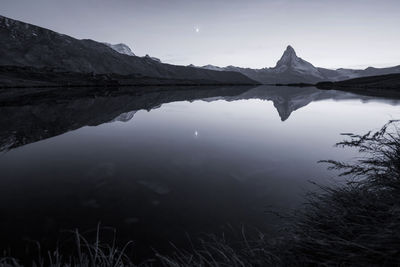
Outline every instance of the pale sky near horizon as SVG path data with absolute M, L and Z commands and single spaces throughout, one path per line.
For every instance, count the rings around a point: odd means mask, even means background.
M 274 67 L 287 45 L 292 45 L 299 56 L 318 67 L 337 68 L 341 67 L 364 68 L 369 66 L 382 67 L 400 65 L 400 0 L 247 0 L 73 0 L 0 0 L 0 15 L 20 20 L 54 30 L 81 39 L 93 39 L 99 41 L 114 43 L 124 43 L 130 46 L 134 53 L 140 56 L 147 54 L 160 58 L 163 62 L 182 65 L 202 65 L 211 64 L 221 66 L 231 65 L 255 68 Z

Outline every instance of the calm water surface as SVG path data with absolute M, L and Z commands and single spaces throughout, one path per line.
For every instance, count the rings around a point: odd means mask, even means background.
M 400 117 L 399 101 L 381 99 L 334 91 L 322 91 L 311 88 L 262 87 L 232 89 L 226 88 L 148 91 L 144 93 L 36 101 L 20 104 L 3 104 L 0 108 L 0 125 L 3 151 L 0 155 L 0 189 L 1 227 L 0 248 L 17 251 L 26 240 L 36 240 L 49 245 L 64 238 L 62 230 L 77 228 L 84 230 L 95 228 L 98 222 L 117 229 L 121 240 L 136 240 L 139 248 L 150 246 L 164 248 L 171 241 L 182 245 L 187 235 L 194 236 L 200 233 L 221 233 L 230 225 L 234 227 L 244 224 L 256 227 L 272 235 L 279 234 L 280 219 L 266 211 L 272 210 L 284 213 L 301 205 L 305 191 L 313 188 L 309 180 L 324 184 L 332 181 L 335 173 L 326 170 L 326 166 L 316 163 L 321 159 L 351 159 L 356 151 L 333 148 L 334 144 L 342 139 L 339 133 L 362 133 L 379 128 L 388 120 Z

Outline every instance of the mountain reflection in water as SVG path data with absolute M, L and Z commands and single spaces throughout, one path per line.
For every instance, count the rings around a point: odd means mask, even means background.
M 256 227 L 268 235 L 279 234 L 281 220 L 267 211 L 272 210 L 284 213 L 302 203 L 304 191 L 310 187 L 309 179 L 322 184 L 327 183 L 332 175 L 318 160 L 330 158 L 345 160 L 355 155 L 353 151 L 342 151 L 331 146 L 341 138 L 339 134 L 347 131 L 361 133 L 379 127 L 389 119 L 400 117 L 399 101 L 335 91 L 324 91 L 309 87 L 304 88 L 260 86 L 256 87 L 205 87 L 88 89 L 42 89 L 33 95 L 28 88 L 0 92 L 0 136 L 2 152 L 0 156 L 0 209 L 2 213 L 0 228 L 5 229 L 0 238 L 0 250 L 9 249 L 24 253 L 27 240 L 38 240 L 45 249 L 54 247 L 64 229 L 92 229 L 99 223 L 117 228 L 121 242 L 135 240 L 135 253 L 145 256 L 146 251 L 151 254 L 153 248 L 168 250 L 171 241 L 180 247 L 187 245 L 187 234 L 194 237 L 200 233 L 225 233 L 228 225 L 239 226 L 243 224 Z
M 173 90 L 169 87 L 151 88 L 125 88 L 117 90 L 103 90 L 97 91 L 92 88 L 84 89 L 80 88 L 67 90 L 61 89 L 50 90 L 44 93 L 32 95 L 28 94 L 0 97 L 0 150 L 7 150 L 55 136 L 86 126 L 95 126 L 109 122 L 130 120 L 138 110 L 151 110 L 159 107 L 164 104 L 179 101 L 190 101 L 201 100 L 210 102 L 218 100 L 233 101 L 251 99 L 256 99 L 272 101 L 282 121 L 286 121 L 292 113 L 314 101 L 326 100 L 330 99 L 339 100 L 359 99 L 365 102 L 380 99 L 375 97 L 363 96 L 345 92 L 332 90 L 319 90 L 313 87 L 305 87 L 301 88 L 293 87 L 260 86 L 251 88 L 247 86 L 233 86 L 231 87 L 179 87 Z M 387 100 L 394 104 L 398 104 L 398 100 Z

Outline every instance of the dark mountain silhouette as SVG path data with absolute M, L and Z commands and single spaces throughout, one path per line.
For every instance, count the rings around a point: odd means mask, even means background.
M 0 65 L 23 66 L 27 66 L 37 68 L 50 68 L 52 72 L 61 71 L 66 71 L 76 73 L 112 74 L 124 75 L 139 74 L 143 76 L 171 79 L 192 80 L 205 81 L 203 80 L 212 81 L 215 83 L 236 84 L 252 84 L 256 83 L 242 74 L 235 72 L 220 72 L 190 67 L 170 65 L 161 63 L 149 57 L 139 57 L 123 54 L 114 50 L 116 47 L 112 48 L 105 44 L 91 40 L 80 40 L 43 28 L 1 16 L 0 17 Z
M 398 91 L 400 94 L 400 74 L 388 74 L 386 75 L 370 76 L 366 77 L 356 78 L 342 81 L 334 82 L 322 82 L 317 84 L 316 86 L 321 89 L 329 89 L 350 90 L 356 91 L 360 90 L 364 91 L 369 89 L 380 90 L 385 90 Z
M 228 85 L 258 84 L 255 82 L 244 83 L 238 82 L 218 81 L 207 79 L 181 79 L 154 77 L 144 76 L 140 74 L 135 74 L 125 75 L 112 73 L 100 74 L 64 71 L 51 69 L 47 67 L 41 68 L 14 66 L 0 66 L 0 88 L 19 88 L 23 87 L 27 88 L 38 87 L 87 87 L 91 86 L 104 87 L 114 87 L 131 85 L 134 86 L 146 86 L 155 85 L 159 86 L 164 85 L 168 86 L 177 85 Z

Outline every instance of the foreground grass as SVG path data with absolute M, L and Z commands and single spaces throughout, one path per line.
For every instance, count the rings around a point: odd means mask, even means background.
M 348 134 L 349 139 L 337 144 L 337 146 L 348 147 L 356 147 L 361 156 L 352 163 L 345 163 L 333 161 L 323 161 L 331 164 L 329 168 L 342 170 L 342 175 L 347 176 L 347 185 L 334 187 L 321 187 L 321 193 L 310 194 L 308 205 L 292 228 L 291 235 L 281 242 L 285 252 L 279 254 L 285 263 L 301 263 L 305 265 L 320 264 L 318 265 L 365 266 L 375 265 L 384 266 L 400 266 L 400 137 L 397 126 L 398 121 L 391 121 L 379 131 L 374 133 L 368 133 L 363 136 Z
M 330 168 L 342 170 L 342 175 L 347 176 L 347 183 L 341 186 L 320 187 L 317 193 L 310 193 L 305 208 L 293 215 L 281 238 L 272 242 L 266 240 L 262 233 L 257 232 L 249 235 L 243 231 L 237 240 L 227 240 L 223 237 L 209 236 L 199 241 L 199 245 L 183 250 L 178 248 L 170 255 L 154 254 L 154 258 L 144 262 L 138 266 L 287 266 L 400 266 L 400 134 L 396 127 L 398 121 L 391 121 L 378 132 L 361 135 L 347 134 L 348 139 L 336 145 L 344 147 L 353 147 L 359 149 L 360 157 L 349 163 L 330 161 L 322 161 L 330 164 Z M 40 266 L 134 266 L 125 252 L 127 245 L 121 249 L 100 243 L 98 233 L 94 244 L 90 244 L 76 230 L 74 234 L 76 239 L 76 255 L 63 256 L 56 251 L 36 261 L 33 265 Z M 0 266 L 19 266 L 18 260 L 11 258 L 2 258 L 0 262 Z

